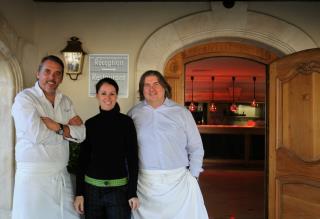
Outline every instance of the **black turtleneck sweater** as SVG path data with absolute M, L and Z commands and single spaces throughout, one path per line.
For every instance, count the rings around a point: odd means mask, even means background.
M 80 150 L 78 170 L 76 184 L 76 195 L 79 196 L 84 194 L 84 175 L 97 179 L 117 179 L 127 177 L 129 178 L 128 187 L 128 198 L 137 197 L 136 191 L 137 187 L 138 167 L 138 152 L 136 130 L 133 122 L 131 118 L 119 112 L 119 108 L 116 107 L 109 111 L 105 111 L 100 109 L 100 113 L 89 119 L 85 122 L 86 130 L 86 138 L 80 145 Z

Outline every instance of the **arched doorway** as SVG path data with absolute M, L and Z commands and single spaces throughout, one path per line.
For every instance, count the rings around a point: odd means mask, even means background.
M 164 69 L 164 74 L 172 88 L 173 99 L 182 105 L 185 105 L 185 85 L 186 81 L 185 77 L 187 64 L 200 60 L 219 58 L 224 57 L 237 57 L 247 59 L 267 65 L 278 58 L 278 54 L 252 45 L 235 42 L 210 42 L 197 45 L 181 50 L 169 59 Z M 224 176 L 219 170 L 212 172 L 217 166 L 213 167 L 209 167 L 211 162 L 223 164 L 233 164 L 233 168 L 240 165 L 244 164 L 250 169 L 250 164 L 257 163 L 257 160 L 253 161 L 249 159 L 249 154 L 252 149 L 258 149 L 266 152 L 266 131 L 264 127 L 255 129 L 250 132 L 239 130 L 233 130 L 221 128 L 214 128 L 214 130 L 205 130 L 200 124 L 199 128 L 205 148 L 205 154 L 209 154 L 207 149 L 212 149 L 219 150 L 223 148 L 223 154 L 230 153 L 228 150 L 232 144 L 237 147 L 236 151 L 237 157 L 236 159 L 225 158 L 212 160 L 205 160 L 204 165 L 210 175 Z M 212 205 L 209 200 L 219 206 L 219 202 L 212 200 L 212 195 L 205 193 L 204 195 L 209 213 L 209 215 L 221 216 L 227 213 L 225 208 L 219 208 L 221 212 L 216 209 L 212 210 L 217 207 Z M 266 176 L 267 171 L 263 163 L 267 160 L 264 153 L 264 157 L 259 161 L 262 165 L 260 171 L 256 171 L 257 175 L 252 175 L 253 179 L 253 184 Z M 263 193 L 259 193 L 255 196 L 260 200 L 250 200 L 250 195 L 246 198 L 248 205 L 252 202 L 261 202 L 252 208 L 261 209 L 264 204 L 264 198 L 266 201 L 266 191 Z M 235 139 L 223 145 L 218 144 L 211 145 L 207 142 L 215 142 L 221 139 Z M 254 147 L 251 145 L 254 139 L 259 139 L 259 145 Z M 254 187 L 259 191 L 267 187 L 262 184 Z M 257 210 L 260 219 L 264 215 L 263 210 Z M 249 174 L 253 174 L 252 171 L 242 171 L 245 177 Z M 202 187 L 204 192 L 210 189 L 206 187 Z M 246 187 L 241 187 L 242 191 L 246 191 Z M 228 197 L 227 192 L 221 197 Z M 210 180 L 204 182 L 210 184 Z M 222 189 L 218 192 L 224 193 Z M 204 177 L 207 177 L 206 172 Z M 227 201 L 222 198 L 221 200 Z M 244 152 L 238 152 L 242 150 Z M 265 210 L 267 209 L 265 205 Z
M 313 40 L 310 35 L 297 26 L 276 17 L 254 11 L 249 11 L 247 2 L 239 2 L 231 9 L 224 8 L 220 2 L 211 2 L 211 10 L 198 13 L 178 19 L 160 28 L 148 37 L 142 47 L 138 55 L 136 67 L 136 78 L 135 87 L 138 88 L 140 76 L 146 71 L 152 69 L 164 72 L 168 61 L 176 54 L 185 49 L 196 45 L 213 42 L 237 42 L 242 44 L 251 45 L 257 48 L 263 48 L 276 54 L 280 57 L 284 55 L 311 48 L 316 48 L 317 44 Z M 239 52 L 244 54 L 247 52 L 243 50 Z M 267 26 L 261 25 L 268 22 Z M 136 95 L 134 100 L 138 100 Z

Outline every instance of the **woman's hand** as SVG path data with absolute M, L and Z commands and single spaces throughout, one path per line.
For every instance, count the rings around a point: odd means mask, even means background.
M 82 196 L 76 196 L 73 205 L 74 203 L 74 207 L 77 213 L 82 214 L 84 214 L 84 197 Z
M 139 205 L 139 201 L 137 197 L 134 197 L 128 200 L 129 204 L 129 205 L 131 208 L 131 210 L 135 210 L 138 209 L 140 204 Z

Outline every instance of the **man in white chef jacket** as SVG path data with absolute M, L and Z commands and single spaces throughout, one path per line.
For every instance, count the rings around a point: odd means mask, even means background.
M 76 113 L 73 105 L 70 99 L 57 90 L 63 79 L 64 65 L 61 59 L 50 54 L 42 59 L 37 72 L 37 81 L 33 87 L 25 89 L 16 96 L 12 109 L 12 115 L 14 119 L 16 131 L 16 144 L 15 148 L 16 170 L 14 192 L 12 215 L 12 219 L 74 219 L 79 218 L 72 205 L 74 196 L 71 183 L 70 176 L 66 169 L 69 157 L 69 141 L 82 142 L 85 137 L 85 128 L 80 117 Z

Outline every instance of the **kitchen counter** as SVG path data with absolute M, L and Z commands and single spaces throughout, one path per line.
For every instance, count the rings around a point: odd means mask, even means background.
M 198 129 L 201 134 L 210 135 L 210 134 L 217 135 L 227 135 L 231 134 L 236 135 L 243 135 L 244 137 L 244 160 L 242 160 L 246 163 L 250 163 L 249 157 L 250 159 L 250 149 L 252 146 L 252 137 L 250 136 L 257 135 L 265 135 L 265 127 L 263 126 L 257 126 L 237 125 L 197 125 Z
M 246 134 L 253 135 L 264 135 L 265 133 L 265 127 L 263 126 L 256 126 L 236 125 L 197 125 L 198 128 L 200 133 L 203 134 L 243 134 L 248 135 Z

